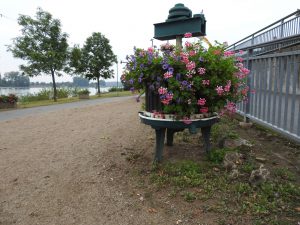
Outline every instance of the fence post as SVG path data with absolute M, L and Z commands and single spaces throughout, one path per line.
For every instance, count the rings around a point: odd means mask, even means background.
M 246 67 L 250 70 L 250 74 L 247 77 L 247 86 L 249 87 L 248 94 L 247 93 L 248 98 L 246 102 L 245 103 L 244 120 L 244 122 L 249 123 L 250 121 L 249 117 L 247 117 L 247 114 L 250 114 L 250 107 L 251 89 L 252 89 L 251 85 L 251 81 L 252 71 L 251 73 L 252 65 L 252 60 L 249 59 L 249 58 L 252 54 L 253 53 L 253 49 L 248 49 L 247 52 Z M 252 45 L 253 43 L 253 38 L 252 40 Z

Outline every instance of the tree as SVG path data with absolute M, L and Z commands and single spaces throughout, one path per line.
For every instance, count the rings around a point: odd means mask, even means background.
M 10 71 L 12 72 L 5 73 L 3 79 L 4 83 L 6 83 L 7 84 L 3 86 L 16 87 L 29 87 L 30 83 L 29 77 L 24 74 L 17 71 Z
M 97 80 L 98 94 L 100 96 L 100 77 L 104 79 L 113 78 L 113 71 L 109 69 L 115 61 L 116 63 L 116 56 L 114 55 L 108 39 L 105 36 L 98 32 L 99 33 L 93 33 L 92 36 L 88 37 L 83 47 L 80 50 L 79 46 L 76 46 L 72 49 L 70 63 L 70 67 L 74 69 L 74 73 L 80 73 L 90 80 Z
M 66 33 L 62 33 L 61 28 L 61 24 L 59 20 L 53 18 L 51 14 L 38 8 L 35 19 L 25 15 L 21 15 L 18 19 L 18 24 L 23 27 L 21 28 L 22 35 L 14 39 L 12 46 L 8 46 L 8 50 L 12 52 L 14 57 L 20 58 L 26 60 L 28 64 L 20 66 L 21 70 L 30 76 L 37 76 L 43 74 L 51 74 L 54 92 L 54 101 L 57 101 L 57 93 L 56 88 L 55 75 L 60 76 L 62 75 L 60 71 L 63 71 L 66 66 L 68 54 L 67 52 L 68 46 L 67 39 L 68 35 Z
M 73 77 L 73 85 L 81 87 L 88 87 L 89 85 L 89 80 L 85 78 L 79 77 Z

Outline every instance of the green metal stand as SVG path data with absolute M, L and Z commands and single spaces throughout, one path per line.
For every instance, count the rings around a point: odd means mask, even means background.
M 156 142 L 155 151 L 154 162 L 161 162 L 163 158 L 163 150 L 164 146 L 165 136 L 167 136 L 167 146 L 173 146 L 174 133 L 181 131 L 187 128 L 193 131 L 197 128 L 201 128 L 202 135 L 204 142 L 204 148 L 207 154 L 209 152 L 211 147 L 210 142 L 210 138 L 211 126 L 215 123 L 219 121 L 219 119 L 217 116 L 209 118 L 201 119 L 197 120 L 193 120 L 191 124 L 186 124 L 181 121 L 160 119 L 152 118 L 144 116 L 142 112 L 139 115 L 142 123 L 149 125 L 155 130 L 156 136 Z

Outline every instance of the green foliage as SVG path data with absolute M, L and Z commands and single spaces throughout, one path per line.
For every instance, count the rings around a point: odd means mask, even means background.
M 62 74 L 59 72 L 66 68 L 68 54 L 67 53 L 68 46 L 67 41 L 67 34 L 61 32 L 61 22 L 57 19 L 53 19 L 51 14 L 38 8 L 35 19 L 25 15 L 21 15 L 18 19 L 18 24 L 22 27 L 21 31 L 22 35 L 14 39 L 12 46 L 9 46 L 8 50 L 12 52 L 13 56 L 27 61 L 27 65 L 20 65 L 21 70 L 30 76 L 35 76 L 45 74 L 51 74 L 53 83 L 54 93 L 54 100 L 56 100 L 56 95 L 55 74 L 59 76 Z
M 232 149 L 226 148 L 221 149 L 215 148 L 217 149 L 211 149 L 210 154 L 209 152 L 208 158 L 211 162 L 215 163 L 219 163 L 223 162 L 225 154 L 227 153 L 225 152 L 232 151 Z
M 87 95 L 91 92 L 87 89 L 82 89 L 76 92 L 78 93 L 76 94 L 81 95 Z
M 123 88 L 122 87 L 116 88 L 118 87 L 111 87 L 109 90 L 109 92 L 119 92 L 123 91 Z
M 242 176 L 235 180 L 229 179 L 228 172 L 223 169 L 214 170 L 216 164 L 209 162 L 204 162 L 198 163 L 191 161 L 180 161 L 173 163 L 165 163 L 160 165 L 156 165 L 155 169 L 151 172 L 151 181 L 163 188 L 171 188 L 169 197 L 175 198 L 179 191 L 184 200 L 190 202 L 199 200 L 204 201 L 209 199 L 213 199 L 214 205 L 213 210 L 217 212 L 224 212 L 225 209 L 228 214 L 235 214 L 251 216 L 258 221 L 263 221 L 262 224 L 285 224 L 284 220 L 279 223 L 278 214 L 282 217 L 291 216 L 300 201 L 300 187 L 295 183 L 286 180 L 286 177 L 276 176 L 275 178 L 264 183 L 259 187 L 253 187 L 248 183 L 248 179 L 251 173 L 250 168 L 258 167 L 246 160 L 248 170 L 244 168 Z M 284 171 L 276 173 L 283 174 L 288 172 Z
M 195 194 L 196 193 L 190 192 L 186 192 L 185 191 L 184 196 L 185 201 L 190 202 L 192 202 L 196 200 L 197 198 Z
M 274 171 L 275 176 L 280 177 L 282 179 L 291 181 L 295 181 L 296 179 L 296 175 L 293 173 L 287 168 L 276 168 Z
M 98 92 L 100 95 L 100 90 L 99 81 L 101 76 L 104 79 L 113 78 L 113 71 L 109 69 L 115 61 L 116 63 L 116 57 L 113 52 L 108 40 L 105 36 L 98 32 L 99 33 L 93 33 L 92 36 L 88 37 L 85 42 L 84 47 L 80 48 L 76 45 L 72 50 L 70 60 L 70 67 L 75 74 L 80 74 L 84 75 L 87 79 L 91 80 L 92 79 L 97 80 Z
M 22 103 L 28 102 L 39 101 L 53 99 L 53 91 L 54 90 L 45 88 L 46 89 L 43 89 L 37 93 L 35 94 L 28 94 L 20 97 L 20 102 L 24 102 Z M 57 91 L 57 98 L 59 99 L 63 98 L 67 98 L 74 95 L 76 93 L 76 89 L 68 88 L 58 88 Z

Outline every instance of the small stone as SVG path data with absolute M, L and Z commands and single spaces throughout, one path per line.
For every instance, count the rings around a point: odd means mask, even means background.
M 235 169 L 237 167 L 236 162 L 239 162 L 239 164 L 242 162 L 243 156 L 242 154 L 235 152 L 229 152 L 227 153 L 226 153 L 224 157 L 223 164 L 226 170 L 227 169 Z
M 260 169 L 254 170 L 252 171 L 250 176 L 249 181 L 252 186 L 257 186 L 265 182 L 268 178 L 270 174 L 269 170 L 265 168 L 263 164 L 261 164 L 259 168 Z
M 142 197 L 139 198 L 140 201 L 144 201 L 144 198 Z
M 237 179 L 239 176 L 239 171 L 237 169 L 233 169 L 230 174 L 229 177 L 232 179 Z
M 260 157 L 256 157 L 255 159 L 260 162 L 264 163 L 268 160 L 266 158 Z
M 157 213 L 157 210 L 153 208 L 149 208 L 148 211 L 150 213 Z
M 245 129 L 252 127 L 253 123 L 239 122 L 239 126 L 242 128 L 246 128 Z
M 220 169 L 216 167 L 214 167 L 213 170 L 217 172 L 221 170 Z

